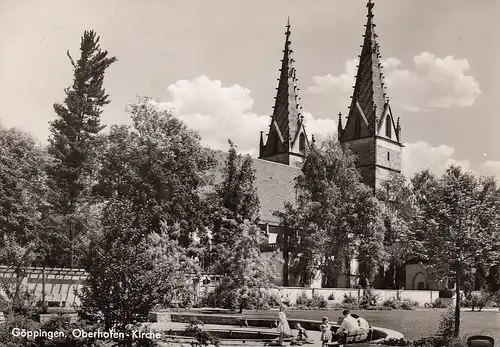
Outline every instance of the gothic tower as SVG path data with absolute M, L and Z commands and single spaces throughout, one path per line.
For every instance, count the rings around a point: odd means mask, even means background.
M 368 11 L 366 29 L 359 62 L 357 75 L 346 125 L 342 128 L 342 117 L 339 113 L 338 136 L 340 142 L 348 146 L 357 157 L 357 165 L 365 183 L 374 189 L 393 172 L 400 173 L 402 154 L 401 130 L 399 118 L 395 121 L 385 90 L 382 71 L 381 58 L 373 21 L 373 2 L 369 0 L 367 5 Z
M 304 125 L 304 119 L 298 101 L 299 101 L 296 74 L 296 70 L 294 66 L 293 51 L 291 47 L 290 34 L 291 34 L 289 19 L 286 28 L 286 38 L 282 63 L 275 101 L 274 109 L 265 145 L 262 131 L 260 135 L 260 144 L 259 159 L 261 159 L 293 166 L 300 166 L 302 163 L 309 145 Z

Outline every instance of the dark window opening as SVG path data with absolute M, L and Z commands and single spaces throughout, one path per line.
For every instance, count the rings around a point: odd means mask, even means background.
M 301 135 L 300 133 L 299 142 L 299 151 L 302 153 L 306 152 L 305 151 L 305 146 L 306 148 L 305 141 L 306 143 L 305 139 L 305 135 L 302 133 Z
M 390 161 L 390 152 L 387 152 L 387 161 Z
M 386 118 L 386 136 L 389 138 L 391 138 L 392 134 L 392 124 L 390 116 L 388 115 Z
M 360 118 L 359 116 L 355 116 L 355 135 L 356 137 L 360 137 L 361 133 L 361 125 Z

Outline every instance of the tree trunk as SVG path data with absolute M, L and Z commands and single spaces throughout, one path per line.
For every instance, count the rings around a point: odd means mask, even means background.
M 289 285 L 289 254 L 288 249 L 286 249 L 283 253 L 284 262 L 283 267 L 283 286 L 288 287 Z M 288 248 L 289 247 L 284 246 L 287 248 Z
M 455 273 L 455 292 L 456 298 L 455 305 L 455 317 L 454 332 L 454 336 L 456 339 L 459 335 L 460 329 L 460 286 L 461 282 L 460 269 L 457 269 Z

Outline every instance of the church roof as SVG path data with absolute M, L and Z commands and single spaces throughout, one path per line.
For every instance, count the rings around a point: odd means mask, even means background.
M 283 211 L 285 202 L 295 203 L 295 179 L 301 172 L 300 168 L 295 167 L 273 162 L 260 159 L 253 158 L 252 166 L 255 171 L 255 185 L 260 205 L 260 222 L 272 225 L 279 225 L 279 218 L 273 215 L 274 211 Z M 222 172 L 226 158 L 227 153 L 221 151 L 217 151 L 215 156 L 218 164 L 216 173 L 214 179 L 215 184 L 221 182 L 222 178 Z
M 290 38 L 291 33 L 289 20 L 288 20 L 285 34 L 286 38 L 283 53 L 283 57 L 281 61 L 280 76 L 278 79 L 278 84 L 273 113 L 265 146 L 261 139 L 261 151 L 260 156 L 265 157 L 279 153 L 285 153 L 290 151 L 296 141 L 303 125 L 303 117 L 299 101 L 296 73 L 293 55 L 293 51 Z

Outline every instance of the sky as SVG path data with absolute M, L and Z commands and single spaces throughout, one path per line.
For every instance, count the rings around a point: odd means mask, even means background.
M 337 113 L 347 114 L 367 12 L 365 0 L 105 0 L 68 1 L 64 0 L 0 0 L 0 123 L 5 127 L 17 127 L 30 132 L 44 143 L 49 135 L 48 122 L 55 117 L 52 104 L 64 101 L 64 89 L 72 83 L 72 68 L 66 52 L 78 58 L 80 38 L 85 30 L 95 30 L 100 37 L 101 47 L 119 60 L 107 70 L 104 84 L 112 102 L 103 110 L 103 124 L 127 124 L 131 121 L 125 107 L 141 96 L 147 96 L 173 107 L 175 114 L 201 135 L 203 144 L 225 150 L 230 137 L 242 152 L 257 155 L 260 130 L 267 131 L 276 90 L 288 15 L 291 23 L 291 38 L 308 135 L 325 135 L 337 132 Z M 500 176 L 500 148 L 498 106 L 500 99 L 500 31 L 497 27 L 500 5 L 498 0 L 375 0 L 374 15 L 387 88 L 394 116 L 401 118 L 404 153 L 403 170 L 408 176 L 427 167 L 439 175 L 452 163 L 479 174 Z

